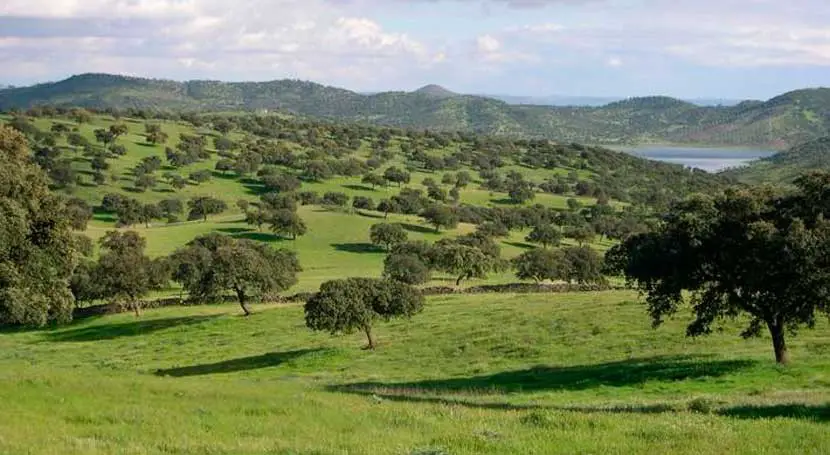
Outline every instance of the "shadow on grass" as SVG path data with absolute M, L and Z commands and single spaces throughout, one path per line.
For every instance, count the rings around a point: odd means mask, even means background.
M 397 395 L 408 398 L 420 394 L 465 393 L 479 393 L 500 394 L 549 390 L 583 390 L 601 387 L 620 387 L 637 385 L 650 381 L 668 382 L 702 378 L 721 377 L 752 366 L 755 362 L 743 360 L 709 360 L 688 356 L 662 356 L 627 360 L 593 365 L 583 365 L 563 367 L 551 367 L 541 366 L 523 370 L 512 371 L 480 376 L 397 383 L 370 382 L 349 384 L 338 387 L 338 391 L 353 393 L 381 393 L 385 395 Z
M 270 233 L 264 232 L 249 231 L 236 234 L 232 234 L 234 238 L 243 239 L 253 240 L 255 241 L 272 243 L 275 242 L 281 242 L 289 240 L 283 237 Z
M 259 196 L 268 192 L 268 189 L 264 185 L 260 184 L 255 184 L 243 183 L 243 187 L 244 187 L 247 194 Z
M 413 232 L 428 234 L 437 234 L 434 228 L 414 224 L 406 223 L 400 223 L 403 228 L 408 231 Z
M 223 173 L 220 171 L 213 170 L 212 173 L 213 178 L 224 180 L 237 180 L 239 176 L 237 174 L 233 173 Z
M 342 252 L 366 254 L 367 253 L 383 253 L 386 251 L 384 249 L 376 245 L 369 243 L 338 243 L 330 245 L 336 250 Z
M 316 348 L 318 349 L 303 349 L 291 351 L 269 353 L 260 355 L 222 361 L 220 362 L 157 370 L 155 374 L 159 376 L 185 377 L 239 372 L 278 366 L 281 364 L 303 356 L 319 352 L 325 351 L 325 349 Z
M 523 204 L 518 204 L 509 198 L 499 198 L 497 199 L 490 199 L 490 203 L 502 205 L 507 205 L 520 206 Z
M 231 235 L 237 234 L 251 232 L 252 230 L 248 228 L 234 227 L 232 228 L 222 228 L 216 229 L 216 231 L 224 233 L 233 234 Z
M 830 421 L 830 404 L 818 405 L 790 404 L 776 404 L 774 405 L 745 405 L 726 408 L 717 411 L 718 415 L 743 419 L 795 418 L 800 419 L 822 421 Z
M 345 184 L 341 185 L 343 188 L 350 189 L 356 191 L 375 191 L 375 189 L 369 186 L 360 185 L 354 184 Z
M 209 316 L 195 316 L 148 320 L 139 320 L 131 322 L 112 324 L 105 324 L 51 332 L 45 334 L 49 341 L 62 342 L 76 342 L 110 340 L 118 338 L 143 335 L 175 327 L 187 326 L 200 324 L 218 317 L 216 314 Z
M 354 210 L 357 215 L 369 218 L 378 219 L 386 219 L 386 218 L 383 214 L 379 213 L 368 212 L 363 210 Z
M 536 248 L 535 246 L 527 243 L 521 242 L 504 241 L 503 243 L 507 245 L 522 249 L 532 249 Z

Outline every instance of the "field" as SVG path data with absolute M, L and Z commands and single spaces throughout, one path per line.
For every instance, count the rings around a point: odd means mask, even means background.
M 411 320 L 376 326 L 380 347 L 375 351 L 361 350 L 365 340 L 358 334 L 334 337 L 306 330 L 300 306 L 260 306 L 251 318 L 239 317 L 237 307 L 229 305 L 149 310 L 139 319 L 127 314 L 80 321 L 59 329 L 6 333 L 0 337 L 0 398 L 0 453 L 123 454 L 348 454 L 665 453 L 825 453 L 830 443 L 830 344 L 826 338 L 827 323 L 791 339 L 792 367 L 775 367 L 768 339 L 740 340 L 737 324 L 706 338 L 690 339 L 683 337 L 684 316 L 653 330 L 636 295 L 627 291 L 579 294 L 455 296 L 429 298 L 426 310 Z

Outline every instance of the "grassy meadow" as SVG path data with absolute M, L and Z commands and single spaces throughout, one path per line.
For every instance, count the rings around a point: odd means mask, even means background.
M 149 310 L 139 319 L 127 314 L 82 320 L 64 328 L 0 334 L 0 402 L 0 453 L 54 454 L 501 454 L 558 453 L 825 453 L 830 445 L 830 348 L 826 321 L 790 340 L 793 364 L 785 369 L 774 365 L 769 339 L 741 340 L 737 323 L 702 339 L 684 338 L 685 315 L 653 330 L 635 293 L 617 291 L 579 294 L 446 296 L 429 298 L 424 312 L 409 320 L 376 325 L 379 349 L 366 352 L 361 334 L 333 337 L 305 329 L 301 306 L 259 306 L 250 318 L 240 317 L 237 306 L 225 305 Z

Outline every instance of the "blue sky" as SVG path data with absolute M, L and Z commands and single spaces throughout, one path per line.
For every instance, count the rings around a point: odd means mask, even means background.
M 659 94 L 683 97 L 766 98 L 797 88 L 830 85 L 830 2 L 822 0 L 256 0 L 3 0 L 0 4 L 0 82 L 20 85 L 60 79 L 83 72 L 105 72 L 174 79 L 265 80 L 288 78 L 305 79 L 360 91 L 410 90 L 429 83 L 438 83 L 458 92 L 527 95 L 631 96 Z

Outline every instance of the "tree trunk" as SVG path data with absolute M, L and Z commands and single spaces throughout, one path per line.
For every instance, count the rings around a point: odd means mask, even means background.
M 779 321 L 768 322 L 767 324 L 772 338 L 775 357 L 778 364 L 784 365 L 789 363 L 789 355 L 785 341 L 784 326 L 783 321 L 777 320 Z
M 463 274 L 459 276 L 456 281 L 456 286 L 459 286 L 462 280 L 465 278 L 466 274 Z
M 133 310 L 135 314 L 136 317 L 140 317 L 141 315 L 140 309 L 140 305 L 137 300 L 133 299 L 132 302 Z
M 375 348 L 375 343 L 371 333 L 371 327 L 367 325 L 367 326 L 364 327 L 364 333 L 366 334 L 368 342 L 368 349 L 374 350 Z
M 248 308 L 246 304 L 246 296 L 244 290 L 238 289 L 236 291 L 239 302 L 242 309 L 244 313 L 244 316 L 250 316 L 251 313 Z

